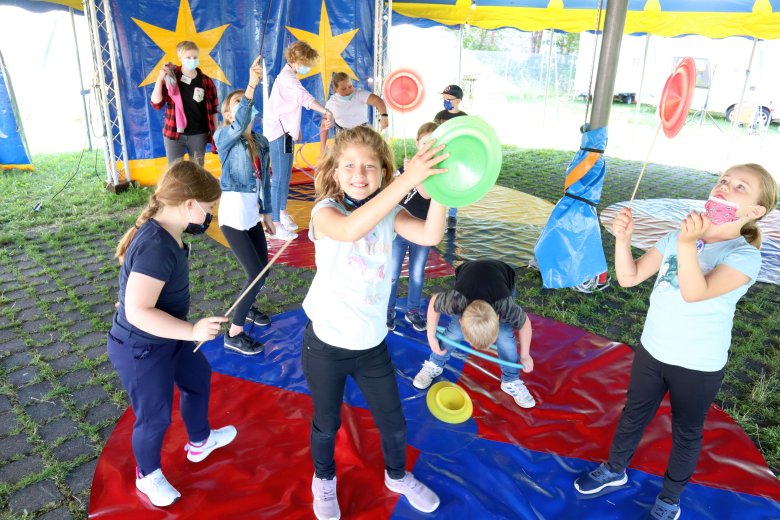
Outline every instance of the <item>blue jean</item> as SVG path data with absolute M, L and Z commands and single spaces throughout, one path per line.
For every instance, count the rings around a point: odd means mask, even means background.
M 398 234 L 392 244 L 391 266 L 392 282 L 390 297 L 388 304 L 388 309 L 393 309 L 396 303 L 398 282 L 407 250 L 409 251 L 409 281 L 407 305 L 408 310 L 420 309 L 424 280 L 425 267 L 431 246 L 423 246 L 412 243 Z
M 272 218 L 273 222 L 280 222 L 280 211 L 286 210 L 292 171 L 293 157 L 293 153 L 284 153 L 284 147 L 285 135 L 282 136 L 270 142 L 270 150 L 272 174 L 271 179 Z
M 499 322 L 499 331 L 496 343 L 499 359 L 510 362 L 517 363 L 519 358 L 513 329 L 510 325 L 504 322 Z M 452 316 L 444 335 L 450 339 L 458 342 L 463 341 L 464 337 L 459 320 L 459 315 Z M 446 355 L 439 355 L 432 352 L 429 360 L 438 366 L 443 368 L 450 357 L 452 352 L 456 348 L 440 341 L 440 347 L 446 351 Z M 502 377 L 502 382 L 511 382 L 519 379 L 519 369 L 512 367 L 501 365 Z
M 143 475 L 148 475 L 161 467 L 160 459 L 164 436 L 170 424 L 175 385 L 180 389 L 180 412 L 190 441 L 195 443 L 205 441 L 210 433 L 208 414 L 211 374 L 211 366 L 201 351 L 193 352 L 195 344 L 191 342 L 173 340 L 163 343 L 151 344 L 143 340 L 132 339 L 126 332 L 114 326 L 108 335 L 107 348 L 109 358 L 128 394 L 135 417 L 132 438 L 132 450 L 138 467 Z

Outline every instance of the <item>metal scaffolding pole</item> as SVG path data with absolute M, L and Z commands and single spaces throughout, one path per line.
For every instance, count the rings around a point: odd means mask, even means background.
M 108 0 L 85 0 L 84 7 L 88 22 L 94 65 L 97 75 L 97 85 L 94 85 L 94 95 L 98 98 L 105 141 L 105 158 L 108 183 L 115 187 L 121 183 L 121 177 L 126 182 L 130 182 L 130 175 L 119 85 L 118 72 L 110 6 Z

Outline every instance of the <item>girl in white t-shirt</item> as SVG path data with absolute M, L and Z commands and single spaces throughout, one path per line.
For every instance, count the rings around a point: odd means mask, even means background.
M 242 291 L 252 282 L 268 262 L 267 244 L 260 216 L 270 234 L 275 234 L 275 225 L 271 217 L 271 211 L 269 142 L 265 137 L 252 131 L 252 122 L 257 111 L 254 107 L 254 91 L 263 76 L 258 57 L 250 68 L 249 79 L 246 90 L 236 90 L 226 97 L 221 108 L 225 124 L 215 133 L 222 169 L 220 183 L 222 190 L 218 216 L 221 230 L 236 257 L 244 269 L 247 277 Z M 263 352 L 263 345 L 243 332 L 245 322 L 267 327 L 271 322 L 267 315 L 252 306 L 265 281 L 265 277 L 241 299 L 236 307 L 230 327 L 224 341 L 225 348 L 246 355 L 255 355 Z
M 388 119 L 387 106 L 381 97 L 362 89 L 355 89 L 349 76 L 343 72 L 338 72 L 333 75 L 332 86 L 333 93 L 326 103 L 325 108 L 333 114 L 333 124 L 323 120 L 320 127 L 321 154 L 325 154 L 329 130 L 333 125 L 336 133 L 362 125 L 369 125 L 368 114 L 368 105 L 379 111 L 380 117 L 379 121 L 382 131 L 388 127 Z
M 426 221 L 413 217 L 397 205 L 401 199 L 428 176 L 446 171 L 434 167 L 449 155 L 437 155 L 444 146 L 433 147 L 433 139 L 427 142 L 407 165 L 404 174 L 393 180 L 394 165 L 392 151 L 382 137 L 370 128 L 362 126 L 339 133 L 331 148 L 318 165 L 315 181 L 317 202 L 312 210 L 309 237 L 315 244 L 317 272 L 302 306 L 309 318 L 302 345 L 302 367 L 313 398 L 314 414 L 311 430 L 311 448 L 315 471 L 313 480 L 314 512 L 318 519 L 341 517 L 336 493 L 335 438 L 341 424 L 340 412 L 347 375 L 355 380 L 367 401 L 381 435 L 385 467 L 385 484 L 391 490 L 405 495 L 413 507 L 424 512 L 433 512 L 439 505 L 438 496 L 406 470 L 406 427 L 393 365 L 387 350 L 385 316 L 391 285 L 390 260 L 392 243 L 396 232 L 418 244 L 436 245 L 444 233 L 446 208 L 432 200 Z

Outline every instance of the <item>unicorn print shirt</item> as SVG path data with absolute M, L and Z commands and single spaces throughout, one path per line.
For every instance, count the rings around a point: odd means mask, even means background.
M 650 304 L 641 339 L 642 345 L 656 359 L 664 363 L 699 371 L 716 372 L 725 366 L 730 345 L 735 308 L 738 301 L 755 281 L 761 265 L 761 258 L 759 250 L 747 243 L 743 237 L 706 244 L 697 257 L 704 276 L 719 265 L 725 264 L 745 274 L 750 279 L 747 284 L 720 296 L 697 302 L 684 302 L 679 287 L 677 245 L 678 230 L 668 234 L 654 246 L 664 256 L 650 298 Z
M 317 271 L 303 305 L 304 310 L 313 324 L 314 331 L 319 339 L 330 345 L 352 350 L 365 350 L 379 345 L 387 334 L 386 312 L 391 286 L 391 277 L 387 270 L 394 238 L 394 220 L 401 208 L 397 206 L 366 235 L 355 242 L 341 242 L 328 238 L 314 239 L 313 223 L 309 227 L 309 237 L 315 245 L 315 260 Z M 350 213 L 343 205 L 332 199 L 325 199 L 316 204 L 312 210 L 312 216 L 323 207 L 333 207 L 345 215 Z

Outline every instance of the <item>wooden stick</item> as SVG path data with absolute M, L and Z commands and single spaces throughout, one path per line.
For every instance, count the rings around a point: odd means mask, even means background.
M 291 239 L 286 241 L 269 262 L 261 271 L 257 276 L 239 296 L 229 309 L 225 312 L 224 316 L 228 317 L 233 310 L 248 292 L 262 277 L 277 260 L 294 239 Z M 193 351 L 197 352 L 200 347 L 206 342 L 202 340 Z
M 627 207 L 631 209 L 631 205 L 634 199 L 645 170 L 650 158 L 651 153 L 653 149 L 658 136 L 662 127 L 661 122 L 659 124 L 648 151 L 648 153 L 642 167 L 634 189 Z

